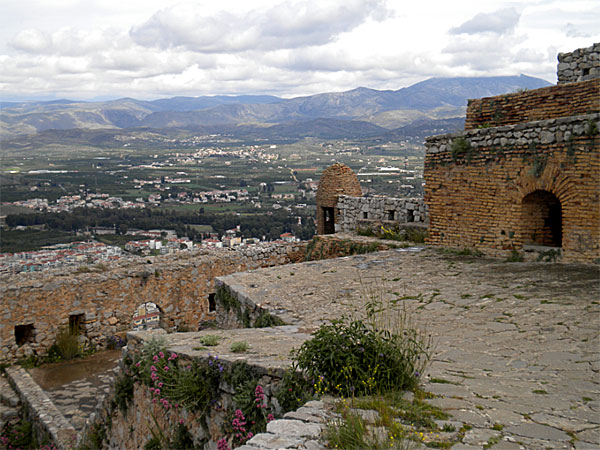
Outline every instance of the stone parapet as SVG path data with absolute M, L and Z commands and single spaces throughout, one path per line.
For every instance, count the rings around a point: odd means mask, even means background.
M 589 47 L 577 49 L 572 52 L 558 54 L 558 65 L 557 72 L 558 84 L 568 83 L 582 81 L 595 78 L 600 78 L 600 43 L 596 43 Z
M 8 377 L 9 381 L 18 394 L 24 407 L 26 417 L 33 425 L 33 430 L 39 442 L 43 442 L 49 440 L 56 446 L 57 450 L 68 450 L 74 448 L 77 441 L 77 433 L 75 429 L 65 418 L 44 392 L 24 369 L 18 366 L 12 366 L 5 369 Z
M 364 220 L 373 221 L 384 222 L 389 225 L 402 224 L 426 224 L 428 221 L 428 210 L 423 198 L 403 198 L 381 197 L 362 197 L 340 196 L 338 199 L 337 208 L 340 214 L 340 224 L 341 232 L 355 232 Z
M 600 112 L 600 77 L 587 81 L 543 88 L 527 91 L 491 97 L 469 100 L 466 113 L 465 130 L 502 126 L 520 123 Z

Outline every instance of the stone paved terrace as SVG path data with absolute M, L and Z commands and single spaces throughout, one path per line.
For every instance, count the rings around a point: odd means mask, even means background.
M 600 448 L 600 280 L 598 266 L 543 263 L 516 263 L 444 253 L 432 248 L 412 248 L 262 269 L 220 277 L 222 281 L 235 291 L 283 318 L 287 323 L 298 326 L 301 332 L 309 333 L 325 320 L 363 309 L 365 291 L 402 299 L 416 323 L 434 337 L 435 346 L 434 357 L 424 381 L 425 389 L 440 396 L 432 401 L 448 411 L 454 420 L 474 426 L 454 450 L 482 448 L 491 436 L 502 436 L 496 449 Z M 491 429 L 496 422 L 505 426 L 501 432 Z

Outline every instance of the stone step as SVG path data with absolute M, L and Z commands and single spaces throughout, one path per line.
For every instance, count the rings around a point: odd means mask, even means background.
M 5 376 L 0 376 L 0 405 L 3 405 L 15 408 L 21 403 L 18 396 L 8 382 Z

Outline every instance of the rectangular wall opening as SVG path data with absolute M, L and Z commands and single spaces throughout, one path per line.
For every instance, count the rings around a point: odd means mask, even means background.
M 216 310 L 216 306 L 215 293 L 209 293 L 208 298 L 209 308 L 209 312 L 215 312 Z
M 34 324 L 25 324 L 23 325 L 16 325 L 14 329 L 15 338 L 17 346 L 21 346 L 27 343 L 34 342 Z
M 394 220 L 395 212 L 392 210 L 388 210 L 387 213 L 387 220 L 392 221 Z
M 406 222 L 414 222 L 414 211 L 412 210 L 407 210 L 406 218 Z
M 368 219 L 368 212 L 364 211 L 366 212 L 363 212 L 363 219 Z
M 324 228 L 324 234 L 335 234 L 335 212 L 333 207 L 322 207 L 324 222 L 323 220 Z
M 84 314 L 74 314 L 69 316 L 69 330 L 70 334 L 74 335 L 78 335 L 83 334 L 83 326 L 85 318 L 84 319 Z

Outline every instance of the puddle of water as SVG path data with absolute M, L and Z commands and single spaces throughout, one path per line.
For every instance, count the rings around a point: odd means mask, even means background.
M 121 350 L 109 350 L 96 353 L 84 359 L 78 359 L 48 364 L 33 368 L 27 370 L 38 385 L 45 390 L 52 390 L 74 381 L 90 379 L 107 372 L 116 367 L 121 356 Z

